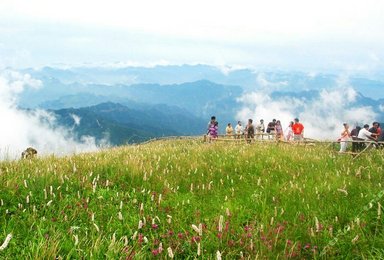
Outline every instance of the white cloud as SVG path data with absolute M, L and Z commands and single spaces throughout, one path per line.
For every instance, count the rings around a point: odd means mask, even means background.
M 75 114 L 70 114 L 70 115 L 74 121 L 74 125 L 77 126 L 79 126 L 80 125 L 81 117 L 80 117 Z
M 2 0 L 0 7 L 0 52 L 0 64 L 22 67 L 50 65 L 56 63 L 109 62 L 114 61 L 149 63 L 164 61 L 174 64 L 199 62 L 213 65 L 272 66 L 282 68 L 307 69 L 340 69 L 365 72 L 383 68 L 384 22 L 384 2 L 380 0 L 345 0 L 333 1 L 329 0 L 317 1 L 294 0 L 290 1 L 281 0 L 261 1 L 244 0 L 178 1 L 174 0 L 154 1 L 147 0 L 137 1 L 114 0 L 108 1 L 75 0 L 61 1 L 34 0 Z M 1 52 L 1 43 L 4 50 L 14 50 L 12 55 L 7 55 L 7 51 Z
M 288 85 L 288 82 L 286 81 L 275 82 L 273 81 L 269 81 L 264 73 L 259 73 L 256 80 L 258 84 L 263 90 L 265 92 L 269 92 L 269 93 L 282 88 Z
M 218 0 L 206 1 L 202 0 L 188 1 L 167 0 L 159 1 L 152 1 L 148 0 L 136 1 L 112 0 L 107 2 L 86 0 L 80 1 L 71 0 L 65 1 L 29 0 L 3 0 L 0 9 L 0 14 L 5 15 L 38 19 L 79 24 L 92 24 L 98 26 L 105 26 L 125 28 L 135 30 L 169 34 L 200 36 L 215 38 L 219 37 L 249 39 L 249 37 L 260 39 L 260 34 L 275 37 L 274 35 L 296 35 L 326 33 L 356 33 L 374 35 L 380 37 L 383 26 L 383 20 L 382 15 L 384 8 L 383 2 L 379 0 L 367 0 L 363 2 L 356 0 L 343 0 L 337 1 L 325 0 L 316 2 L 312 1 L 298 0 L 286 1 L 282 0 L 262 1 L 242 0 L 238 1 Z
M 51 114 L 44 110 L 25 111 L 17 108 L 16 97 L 26 87 L 41 87 L 41 82 L 34 79 L 29 75 L 7 70 L 0 73 L 0 116 L 1 124 L 0 147 L 0 159 L 8 158 L 11 159 L 18 158 L 22 151 L 28 147 L 31 146 L 38 150 L 38 153 L 43 155 L 52 154 L 59 155 L 88 151 L 92 151 L 97 149 L 94 138 L 84 136 L 80 143 L 76 141 L 69 130 L 55 125 L 55 117 Z

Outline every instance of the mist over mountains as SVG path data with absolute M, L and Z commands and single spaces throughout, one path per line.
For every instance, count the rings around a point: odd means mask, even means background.
M 345 121 L 351 124 L 372 123 L 372 119 L 384 122 L 383 112 L 384 108 L 384 82 L 376 78 L 315 73 L 271 71 L 263 70 L 221 68 L 205 65 L 184 65 L 178 66 L 132 67 L 82 67 L 27 69 L 14 72 L 38 83 L 39 87 L 24 87 L 16 93 L 12 93 L 12 102 L 3 110 L 12 109 L 47 112 L 54 120 L 50 122 L 50 126 L 55 125 L 65 128 L 74 140 L 80 141 L 86 137 L 92 137 L 95 145 L 107 142 L 112 145 L 141 142 L 156 137 L 175 135 L 199 135 L 205 133 L 207 123 L 211 115 L 216 115 L 219 121 L 220 131 L 223 132 L 227 123 L 235 124 L 239 120 L 245 121 L 249 118 L 256 120 L 263 118 L 267 122 L 275 118 L 280 119 L 285 127 L 294 117 L 300 117 L 307 127 L 306 134 L 314 138 L 333 138 L 338 132 L 341 124 Z M 23 143 L 28 146 L 33 144 L 27 136 Z M 9 80 L 7 87 L 15 85 Z M 20 85 L 29 83 L 21 81 Z

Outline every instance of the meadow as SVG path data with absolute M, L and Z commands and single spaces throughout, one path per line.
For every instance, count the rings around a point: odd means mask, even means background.
M 146 259 L 150 258 L 201 259 L 295 259 L 384 258 L 384 236 L 382 207 L 384 198 L 383 150 L 371 150 L 353 161 L 349 155 L 339 155 L 330 147 L 321 144 L 310 146 L 279 143 L 204 143 L 200 140 L 163 140 L 140 145 L 119 147 L 96 152 L 59 158 L 53 156 L 28 160 L 0 162 L 0 259 Z

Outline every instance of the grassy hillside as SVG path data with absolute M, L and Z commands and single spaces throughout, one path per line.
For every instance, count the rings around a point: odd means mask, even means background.
M 382 211 L 384 188 L 383 164 L 384 155 L 382 150 L 370 152 L 353 161 L 347 156 L 339 156 L 325 146 L 300 146 L 285 144 L 243 144 L 206 143 L 190 140 L 172 140 L 155 142 L 137 146 L 129 146 L 63 158 L 53 157 L 0 163 L 0 245 L 8 234 L 14 235 L 7 246 L 0 247 L 0 258 L 5 259 L 43 258 L 48 259 L 159 258 L 173 257 L 181 259 L 198 257 L 212 260 L 220 255 L 224 259 L 271 258 L 375 258 L 384 257 L 384 236 Z

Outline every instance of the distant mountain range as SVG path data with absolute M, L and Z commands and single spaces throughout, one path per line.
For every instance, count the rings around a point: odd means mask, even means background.
M 19 97 L 19 106 L 30 109 L 39 108 L 47 109 L 56 115 L 58 123 L 69 127 L 79 138 L 83 135 L 91 135 L 100 140 L 107 136 L 112 144 L 140 142 L 154 137 L 174 135 L 193 135 L 205 133 L 207 123 L 211 115 L 216 115 L 223 131 L 227 122 L 235 124 L 237 115 L 243 105 L 239 100 L 241 96 L 252 91 L 261 91 L 268 94 L 274 100 L 294 98 L 310 102 L 319 99 L 322 89 L 331 89 L 337 86 L 351 86 L 360 92 L 350 106 L 359 107 L 368 106 L 379 115 L 378 121 L 384 121 L 384 99 L 379 99 L 378 90 L 384 90 L 384 81 L 354 77 L 345 82 L 340 83 L 341 79 L 334 75 L 318 74 L 314 75 L 298 72 L 256 72 L 248 69 L 234 70 L 227 70 L 205 65 L 159 66 L 151 68 L 128 67 L 124 68 L 90 68 L 85 67 L 62 69 L 45 67 L 39 70 L 27 69 L 21 72 L 30 73 L 33 78 L 41 80 L 44 86 L 39 89 L 26 89 Z M 377 99 L 370 98 L 360 93 L 376 93 Z
M 144 109 L 131 109 L 123 105 L 110 102 L 94 106 L 79 108 L 71 108 L 55 110 L 49 110 L 56 116 L 56 121 L 60 126 L 65 126 L 72 131 L 79 140 L 84 136 L 91 136 L 95 137 L 97 142 L 106 139 L 113 145 L 141 142 L 153 138 L 168 136 L 191 135 L 197 135 L 201 134 L 205 131 L 206 125 L 205 121 L 194 116 L 190 113 L 180 108 L 163 105 L 158 105 L 150 106 Z
M 104 85 L 112 86 L 119 85 L 150 84 L 169 85 L 206 80 L 222 85 L 230 85 L 239 86 L 246 91 L 256 91 L 262 88 L 272 88 L 277 91 L 292 91 L 313 90 L 327 88 L 333 88 L 344 84 L 351 86 L 357 91 L 368 97 L 375 98 L 384 98 L 384 92 L 378 96 L 378 89 L 384 89 L 384 75 L 357 75 L 345 76 L 345 72 L 338 75 L 330 73 L 323 73 L 292 71 L 282 71 L 275 69 L 252 69 L 244 68 L 218 67 L 198 64 L 196 65 L 174 65 L 147 67 L 81 67 L 59 68 L 46 67 L 39 69 L 26 69 L 21 72 L 30 73 L 34 78 L 40 79 L 48 86 L 65 85 L 70 90 L 77 87 L 81 93 L 82 86 L 93 85 L 93 86 Z
M 67 85 L 51 79 L 48 83 L 44 81 L 44 87 L 37 90 L 33 89 L 29 89 L 22 93 L 20 97 L 20 106 L 30 108 L 37 107 L 47 109 L 56 110 L 64 108 L 80 108 L 86 106 L 92 106 L 106 102 L 110 102 L 119 103 L 131 109 L 138 109 L 142 110 L 154 105 L 164 105 L 176 107 L 192 114 L 198 118 L 203 118 L 207 121 L 213 113 L 224 122 L 229 122 L 233 121 L 240 105 L 236 99 L 242 95 L 243 91 L 242 87 L 218 84 L 205 80 L 180 84 L 167 85 L 151 84 L 119 85 L 110 86 L 90 84 L 86 85 L 74 83 Z

